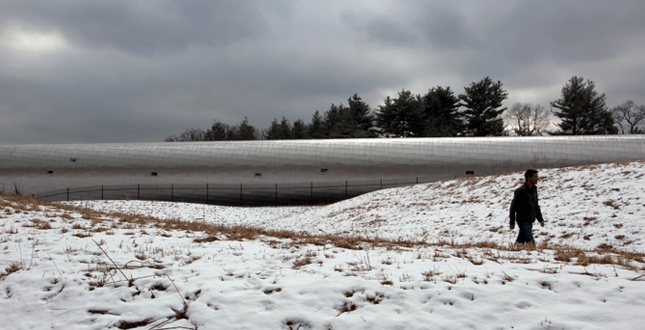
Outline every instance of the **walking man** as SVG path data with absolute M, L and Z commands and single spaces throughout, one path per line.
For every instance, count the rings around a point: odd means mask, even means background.
M 544 227 L 544 222 L 538 202 L 538 197 L 536 185 L 538 181 L 538 171 L 530 169 L 525 172 L 525 183 L 516 190 L 510 208 L 510 229 L 513 230 L 517 221 L 519 232 L 516 243 L 524 243 L 535 244 L 532 232 L 532 225 L 536 218 L 542 227 Z

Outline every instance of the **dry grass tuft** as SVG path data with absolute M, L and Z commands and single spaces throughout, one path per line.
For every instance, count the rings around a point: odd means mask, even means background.
M 383 292 L 376 291 L 374 295 L 372 295 L 366 294 L 365 299 L 366 301 L 376 305 L 377 304 L 379 304 L 383 299 L 384 301 L 385 296 Z
M 581 250 L 573 248 L 560 248 L 562 249 L 557 249 L 555 253 L 554 258 L 556 261 L 567 262 L 571 262 L 573 258 L 577 258 L 581 255 L 585 255 L 584 254 Z
M 545 289 L 552 290 L 552 284 L 550 282 L 546 281 L 541 281 L 540 283 L 541 287 Z
M 292 268 L 295 269 L 299 269 L 304 266 L 312 263 L 312 261 L 310 257 L 307 257 L 301 258 L 298 257 L 294 260 Z
M 18 271 L 22 269 L 22 266 L 18 263 L 10 263 L 5 269 L 3 272 L 0 272 L 0 280 L 2 280 L 7 276 Z
M 357 309 L 357 306 L 352 302 L 345 302 L 341 307 L 337 316 L 339 316 L 343 313 L 347 312 L 348 313 Z

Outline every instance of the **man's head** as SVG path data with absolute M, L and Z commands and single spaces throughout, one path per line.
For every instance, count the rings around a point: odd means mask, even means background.
M 532 185 L 533 185 L 537 184 L 538 180 L 538 171 L 533 169 L 527 169 L 524 175 L 527 183 L 529 183 Z

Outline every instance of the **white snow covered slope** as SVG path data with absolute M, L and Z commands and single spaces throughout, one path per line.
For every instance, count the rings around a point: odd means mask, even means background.
M 513 247 L 517 231 L 508 230 L 508 208 L 513 191 L 523 182 L 522 173 L 456 180 L 378 191 L 332 205 L 315 207 L 245 208 L 143 201 L 89 201 L 51 204 L 0 194 L 0 329 L 434 329 L 644 329 L 644 257 L 645 162 L 540 170 L 539 194 L 546 227 L 533 227 L 539 248 Z M 309 235 L 337 235 L 405 241 L 373 245 L 363 242 L 359 248 L 342 248 L 330 241 L 316 244 L 262 235 L 234 239 L 224 231 L 217 235 L 201 231 L 210 225 L 241 226 L 237 229 L 289 230 Z M 190 223 L 194 229 L 181 229 L 166 218 Z M 142 222 L 142 215 L 156 217 Z

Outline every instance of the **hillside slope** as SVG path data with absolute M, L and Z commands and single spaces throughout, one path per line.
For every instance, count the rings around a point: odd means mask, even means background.
M 643 289 L 645 264 L 643 254 L 610 250 L 582 250 L 570 248 L 512 246 L 516 232 L 507 230 L 506 210 L 513 189 L 521 182 L 521 173 L 459 180 L 380 191 L 332 205 L 317 207 L 271 208 L 231 208 L 191 204 L 135 201 L 100 201 L 51 204 L 17 196 L 0 195 L 0 310 L 4 311 L 1 329 L 359 329 L 643 329 L 641 313 L 645 306 Z M 626 251 L 642 250 L 644 162 L 542 171 L 541 194 L 547 227 L 536 229 L 538 240 L 574 246 L 611 246 Z M 421 245 L 364 242 L 349 249 L 331 241 L 301 240 L 296 235 L 276 237 L 253 230 L 258 227 L 296 230 L 308 233 L 330 233 L 412 239 Z M 423 244 L 427 242 L 488 241 L 500 244 L 469 246 Z M 97 212 L 67 204 L 74 204 L 102 210 Z M 240 230 L 242 235 L 234 238 L 232 230 Z
M 514 190 L 523 183 L 523 173 L 512 173 L 503 175 L 476 177 L 381 190 L 334 204 L 320 207 L 241 208 L 200 205 L 188 205 L 142 201 L 97 201 L 72 203 L 95 209 L 149 214 L 163 218 L 177 218 L 187 220 L 200 220 L 224 224 L 257 226 L 267 229 L 300 231 L 315 234 L 338 234 L 429 242 L 448 241 L 459 243 L 491 241 L 501 244 L 513 243 L 517 234 L 508 230 L 508 210 Z M 538 184 L 541 209 L 546 221 L 546 227 L 534 227 L 536 241 L 583 248 L 612 247 L 620 250 L 645 252 L 644 238 L 645 206 L 645 161 L 541 170 Z

